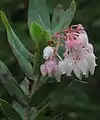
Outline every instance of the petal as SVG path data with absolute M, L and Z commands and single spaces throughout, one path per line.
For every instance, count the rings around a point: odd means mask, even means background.
M 95 67 L 91 67 L 90 69 L 89 67 L 90 74 L 93 75 L 95 70 Z
M 77 37 L 77 41 L 78 40 L 82 41 L 82 45 L 86 47 L 88 44 L 88 37 L 86 33 L 80 33 L 79 37 Z
M 41 74 L 44 76 L 46 76 L 47 72 L 46 68 L 44 64 L 43 63 L 40 67 Z
M 81 72 L 77 64 L 75 64 L 73 71 L 77 78 L 81 79 Z
M 46 68 L 49 76 L 52 76 L 52 72 L 54 68 L 54 64 L 55 65 L 53 61 L 49 60 L 47 61 L 46 62 Z
M 83 75 L 86 75 L 87 73 L 88 68 L 88 64 L 86 60 L 84 58 L 83 60 L 79 60 L 78 64 L 78 68 L 79 67 L 81 72 L 82 72 Z
M 71 75 L 73 68 L 73 62 L 69 61 L 68 60 L 67 67 L 67 76 L 71 76 Z
M 54 70 L 53 69 L 54 73 L 55 73 L 59 71 L 59 69 L 57 65 L 55 65 Z
M 93 75 L 95 70 L 95 68 L 97 65 L 96 64 L 95 57 L 93 53 L 89 53 L 87 56 L 88 68 L 89 72 L 90 70 L 91 75 Z
M 96 63 L 95 59 L 96 59 L 95 55 L 93 53 L 89 53 L 87 56 L 87 60 L 89 67 L 96 66 L 97 66 Z
M 66 74 L 66 68 L 67 70 L 66 62 L 63 60 L 59 62 L 59 72 L 62 74 Z
M 54 60 L 48 60 L 45 62 L 47 71 L 49 76 L 50 76 L 54 73 L 58 71 L 58 67 L 56 61 Z
M 50 58 L 52 55 L 53 57 L 54 51 L 53 47 L 48 46 L 44 48 L 43 53 L 43 58 L 46 60 Z
M 93 45 L 89 43 L 88 46 L 88 48 L 90 52 L 94 52 Z

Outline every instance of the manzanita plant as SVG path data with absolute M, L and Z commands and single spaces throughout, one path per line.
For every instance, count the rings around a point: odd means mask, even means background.
M 83 77 L 88 77 L 90 72 L 92 76 L 95 70 L 96 64 L 95 60 L 96 58 L 93 52 L 94 52 L 92 44 L 89 42 L 87 34 L 83 26 L 80 24 L 69 26 L 73 18 L 75 13 L 76 7 L 75 1 L 72 1 L 70 7 L 65 11 L 59 4 L 55 9 L 52 17 L 52 21 L 50 21 L 48 7 L 45 0 L 29 0 L 28 21 L 28 26 L 30 35 L 35 44 L 35 49 L 34 54 L 28 51 L 28 50 L 22 43 L 16 35 L 10 25 L 3 11 L 0 12 L 1 18 L 6 29 L 8 41 L 13 53 L 16 58 L 18 63 L 25 75 L 25 78 L 20 85 L 16 81 L 4 63 L 0 60 L 0 80 L 4 85 L 8 92 L 13 98 L 11 106 L 6 100 L 0 99 L 0 107 L 2 111 L 9 120 L 58 120 L 58 118 L 53 115 L 45 116 L 48 111 L 48 107 L 52 110 L 55 103 L 55 99 L 57 99 L 59 105 L 59 99 L 59 94 L 69 87 L 70 83 L 74 80 L 81 82 Z

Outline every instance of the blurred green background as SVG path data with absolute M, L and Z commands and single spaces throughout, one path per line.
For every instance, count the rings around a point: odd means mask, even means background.
M 89 82 L 88 84 L 84 84 L 76 82 L 73 82 L 73 83 L 70 87 L 66 93 L 66 95 L 64 103 L 54 108 L 59 114 L 60 111 L 62 118 L 59 117 L 59 120 L 100 120 L 100 69 L 100 0 L 75 0 L 77 5 L 77 8 L 75 16 L 72 22 L 72 24 L 82 24 L 87 32 L 89 37 L 89 41 L 94 45 L 95 54 L 97 58 L 97 65 L 96 70 L 94 75 L 89 77 L 87 80 Z M 28 29 L 27 26 L 27 16 L 28 4 L 28 0 L 1 0 L 0 3 L 0 10 L 3 10 L 7 16 L 10 22 L 12 27 L 17 35 L 26 47 L 32 52 L 34 51 L 34 44 L 29 35 Z M 24 76 L 24 75 L 17 63 L 8 44 L 5 29 L 2 23 L 1 18 L 0 20 L 0 60 L 4 61 L 4 62 L 9 68 L 15 78 L 17 79 L 18 83 L 20 83 Z M 61 4 L 64 8 L 68 8 L 69 5 L 71 1 L 69 0 L 47 0 L 47 1 L 49 8 L 50 14 L 50 18 L 52 18 L 53 9 L 57 4 Z M 9 95 L 4 87 L 0 81 L 0 97 L 5 99 L 9 102 L 11 103 L 11 99 Z M 0 120 L 3 118 L 3 115 L 0 111 Z

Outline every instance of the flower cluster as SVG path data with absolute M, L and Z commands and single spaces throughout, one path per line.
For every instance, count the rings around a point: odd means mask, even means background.
M 79 25 L 74 25 L 58 33 L 55 33 L 53 36 L 54 39 L 56 39 L 56 44 L 52 46 L 53 45 L 48 45 L 48 46 L 44 48 L 43 55 L 43 57 L 46 61 L 41 65 L 40 69 L 43 76 L 47 75 L 51 76 L 55 76 L 56 78 L 60 80 L 60 76 L 63 74 L 66 74 L 67 76 L 71 76 L 73 72 L 75 74 L 77 78 L 81 79 L 83 75 L 87 77 L 89 73 L 92 75 L 94 74 L 94 69 L 95 71 L 96 64 L 95 60 L 96 58 L 93 52 L 94 52 L 92 44 L 89 43 L 88 37 L 86 32 L 81 24 L 77 24 Z M 63 58 L 60 57 L 58 51 L 59 47 L 62 42 L 63 39 L 64 43 L 63 45 L 65 50 L 65 52 L 63 54 Z

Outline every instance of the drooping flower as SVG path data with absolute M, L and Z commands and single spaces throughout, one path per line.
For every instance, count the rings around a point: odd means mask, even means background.
M 51 76 L 55 76 L 57 79 L 60 78 L 62 74 L 66 74 L 67 76 L 71 76 L 73 72 L 75 74 L 77 78 L 81 79 L 83 75 L 87 77 L 89 73 L 92 75 L 93 75 L 95 70 L 96 64 L 96 58 L 93 52 L 94 52 L 92 44 L 89 43 L 88 37 L 86 32 L 81 24 L 76 25 L 72 26 L 67 29 L 66 29 L 61 32 L 55 33 L 52 37 L 57 39 L 56 42 L 59 42 L 56 45 L 52 47 L 50 46 L 45 47 L 43 53 L 43 57 L 46 61 L 41 66 L 41 72 L 43 76 L 47 75 Z M 63 58 L 60 57 L 58 51 L 60 44 L 58 44 L 62 42 L 63 39 L 64 41 L 64 46 L 65 52 L 63 54 Z M 58 59 L 59 57 L 59 61 Z
M 58 71 L 58 67 L 55 61 L 53 60 L 48 60 L 43 64 L 41 66 L 41 72 L 44 77 L 46 74 L 50 76 L 51 76 L 56 72 Z
M 94 73 L 96 65 L 97 67 L 95 60 L 96 58 L 93 53 L 91 53 L 87 55 L 88 68 L 88 70 L 91 74 L 92 76 Z
M 73 33 L 68 34 L 67 38 L 65 42 L 65 47 L 67 50 L 68 54 L 70 54 L 72 57 L 74 62 L 73 62 L 74 64 L 73 71 L 78 78 L 81 78 L 82 75 L 87 75 L 89 71 L 92 74 L 94 74 L 94 72 L 96 64 L 95 60 L 95 56 L 93 52 L 93 46 L 89 43 L 87 34 L 84 30 L 82 26 L 78 26 L 77 33 L 71 32 Z M 68 57 L 68 55 L 66 56 Z
M 43 58 L 46 60 L 50 58 L 50 57 L 54 55 L 54 51 L 53 47 L 48 46 L 44 48 L 46 49 L 43 50 Z
M 40 68 L 42 75 L 44 76 L 48 75 L 49 76 L 54 76 L 59 83 L 60 81 L 61 75 L 59 71 L 58 66 L 55 60 L 48 60 L 44 62 L 45 63 L 41 65 Z
M 93 52 L 94 50 L 93 51 L 93 46 L 90 44 L 88 44 L 87 53 L 86 54 L 86 58 L 88 65 L 88 70 L 91 74 L 92 76 L 94 74 L 95 68 L 97 65 L 95 59 L 96 61 L 96 58 Z
M 66 74 L 67 76 L 71 76 L 71 75 L 73 68 L 73 64 L 74 66 L 73 61 L 73 59 L 72 58 L 67 56 L 67 58 L 63 59 L 65 60 L 59 61 L 59 70 L 61 74 Z

